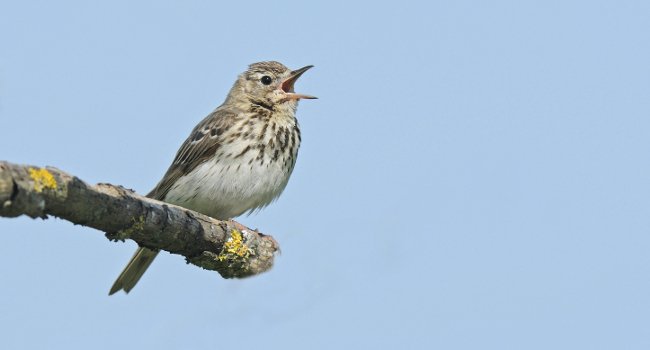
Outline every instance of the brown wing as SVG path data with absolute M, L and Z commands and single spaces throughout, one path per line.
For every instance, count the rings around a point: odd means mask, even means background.
M 194 129 L 178 151 L 173 162 L 162 179 L 156 186 L 146 197 L 163 200 L 175 182 L 181 177 L 190 172 L 199 165 L 214 156 L 223 141 L 223 135 L 226 130 L 232 126 L 237 119 L 237 115 L 229 110 L 217 109 L 200 122 Z

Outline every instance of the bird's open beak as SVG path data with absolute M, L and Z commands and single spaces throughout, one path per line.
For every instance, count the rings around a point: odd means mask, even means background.
M 318 98 L 313 96 L 302 94 L 298 94 L 294 92 L 294 85 L 297 80 L 302 74 L 314 66 L 312 64 L 307 66 L 303 67 L 292 72 L 290 76 L 280 84 L 280 88 L 284 91 L 289 99 L 293 99 L 297 100 L 302 99 L 316 99 Z

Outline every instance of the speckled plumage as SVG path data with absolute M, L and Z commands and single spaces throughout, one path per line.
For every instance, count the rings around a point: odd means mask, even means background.
M 311 65 L 292 71 L 278 62 L 271 61 L 252 64 L 247 71 L 239 76 L 223 104 L 217 108 L 197 125 L 178 151 L 172 164 L 162 179 L 147 196 L 188 208 L 218 219 L 228 219 L 266 206 L 279 196 L 286 186 L 295 164 L 301 139 L 299 126 L 295 116 L 298 99 L 315 97 L 294 93 L 293 84 Z M 133 287 L 156 256 L 158 251 L 140 247 L 111 289 L 110 295 L 121 289 L 128 293 Z

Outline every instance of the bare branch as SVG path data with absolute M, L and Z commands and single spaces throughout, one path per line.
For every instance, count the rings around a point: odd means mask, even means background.
M 40 168 L 0 161 L 0 217 L 16 217 L 22 215 L 45 218 L 50 215 L 78 224 L 104 231 L 110 240 L 132 239 L 142 246 L 185 256 L 187 261 L 205 269 L 218 271 L 224 278 L 246 277 L 264 272 L 272 267 L 274 256 L 279 247 L 274 239 L 233 221 L 220 221 L 187 209 L 141 196 L 123 187 L 106 184 L 88 185 L 79 179 L 53 167 Z

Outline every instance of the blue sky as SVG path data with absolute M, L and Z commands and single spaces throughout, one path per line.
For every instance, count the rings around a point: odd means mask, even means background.
M 108 289 L 135 249 L 135 243 L 110 243 L 97 231 L 58 220 L 0 219 L 0 348 L 110 349 L 143 347 L 165 349 L 209 347 L 291 349 L 373 348 L 512 349 L 648 349 L 650 320 L 650 64 L 650 4 L 644 1 L 344 2 L 137 2 L 0 2 L 0 159 L 21 163 L 56 166 L 91 183 L 112 182 L 145 193 L 157 183 L 193 126 L 222 101 L 237 75 L 251 62 L 276 59 L 293 68 L 315 65 L 297 84 L 297 90 L 321 98 L 301 103 L 298 113 L 304 139 L 293 177 L 281 199 L 258 214 L 240 218 L 240 222 L 274 235 L 283 249 L 272 272 L 244 280 L 222 280 L 217 275 L 186 264 L 181 257 L 162 253 L 130 295 L 107 296 Z

